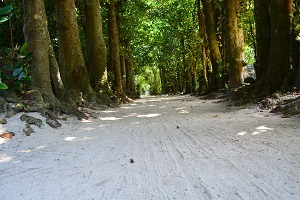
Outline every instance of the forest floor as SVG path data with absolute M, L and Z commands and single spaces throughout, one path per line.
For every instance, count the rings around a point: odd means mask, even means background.
M 0 129 L 13 131 L 16 135 L 11 139 L 0 139 L 0 200 L 38 199 L 69 200 L 77 199 L 88 200 L 96 199 L 119 200 L 162 200 L 166 199 L 189 200 L 212 199 L 300 199 L 300 117 L 283 118 L 279 115 L 260 110 L 257 105 L 248 105 L 240 107 L 234 107 L 230 101 L 222 102 L 218 99 L 210 100 L 200 99 L 196 96 L 182 96 L 166 96 L 142 98 L 116 108 L 102 111 L 93 111 L 95 118 L 79 121 L 72 117 L 68 117 L 67 121 L 61 121 L 62 127 L 55 129 L 51 128 L 46 124 L 40 128 L 34 126 L 35 132 L 26 137 L 22 130 L 25 124 L 19 120 L 21 112 L 8 120 L 7 125 L 1 125 Z M 28 114 L 44 120 L 39 114 L 35 113 Z

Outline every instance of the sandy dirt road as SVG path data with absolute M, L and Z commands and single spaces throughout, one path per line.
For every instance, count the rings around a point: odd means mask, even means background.
M 6 200 L 32 199 L 37 200 L 79 199 L 86 200 L 98 199 L 109 200 L 167 200 L 172 199 L 185 200 L 220 199 L 282 199 L 295 200 L 300 198 L 300 117 L 286 119 L 264 112 L 260 112 L 253 106 L 248 106 L 241 108 L 227 106 L 231 103 L 216 103 L 217 100 L 203 100 L 189 96 L 170 96 L 140 99 L 115 109 L 108 109 L 104 111 L 96 111 L 97 118 L 84 121 L 80 121 L 70 118 L 58 129 L 52 129 L 45 124 L 42 128 L 35 127 L 35 133 L 28 137 L 21 132 L 25 124 L 19 121 L 20 114 L 8 120 L 8 124 L 0 128 L 15 131 L 16 135 L 12 140 L 0 140 L 0 200 Z M 42 119 L 40 115 L 34 115 Z

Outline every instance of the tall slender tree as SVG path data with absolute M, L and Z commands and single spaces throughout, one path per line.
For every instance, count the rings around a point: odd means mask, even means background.
M 270 5 L 271 9 L 271 15 L 270 20 L 271 28 L 270 53 L 268 63 L 268 79 L 271 85 L 271 91 L 275 91 L 280 89 L 285 83 L 290 67 L 290 54 L 289 47 L 290 43 L 289 41 L 291 30 L 291 22 L 292 24 L 291 16 L 293 8 L 293 0 L 273 0 Z
M 82 52 L 79 36 L 78 26 L 77 21 L 76 15 L 75 0 L 55 0 L 56 7 L 57 27 L 58 36 L 59 54 L 59 64 L 63 82 L 66 90 L 76 91 L 76 92 L 79 97 L 82 92 L 84 96 L 89 99 L 95 99 L 95 94 L 91 87 L 87 70 Z
M 122 85 L 121 65 L 120 60 L 119 36 L 117 23 L 116 12 L 115 4 L 115 0 L 110 0 L 108 4 L 108 19 L 109 39 L 109 56 L 110 60 L 109 61 L 110 65 L 110 69 L 113 71 L 114 75 L 114 88 L 113 88 L 117 94 L 117 95 L 124 96 L 124 93 Z
M 262 80 L 266 75 L 267 70 L 268 66 L 268 60 L 270 52 L 270 39 L 271 35 L 270 28 L 271 30 L 270 23 L 270 5 L 269 0 L 255 0 L 254 3 L 254 13 L 256 28 L 256 55 L 257 55 L 255 67 L 257 80 L 258 81 Z
M 106 57 L 107 55 L 105 43 L 103 36 L 102 27 L 102 23 L 101 10 L 99 0 L 87 0 L 84 7 L 85 9 L 85 19 L 86 17 L 85 31 L 87 50 L 87 61 L 86 63 L 89 75 L 89 77 L 92 88 L 97 88 L 97 90 L 105 89 L 106 90 L 108 89 L 107 70 L 107 66 Z
M 213 13 L 213 9 L 210 0 L 201 0 L 203 6 L 203 10 L 205 18 L 205 23 L 207 36 L 208 40 L 208 44 L 210 51 L 210 57 L 212 65 L 212 71 L 211 80 L 209 83 L 208 90 L 213 90 L 217 88 L 218 88 L 218 75 L 219 65 L 221 65 L 221 55 L 219 47 L 218 40 L 216 34 L 214 18 Z
M 242 76 L 243 65 L 244 53 L 243 49 L 244 43 L 243 30 L 238 27 L 238 13 L 240 4 L 240 0 L 224 0 L 225 16 L 225 27 L 226 46 L 225 51 L 226 57 L 226 61 L 229 65 L 229 88 L 236 88 L 241 86 L 243 81 Z

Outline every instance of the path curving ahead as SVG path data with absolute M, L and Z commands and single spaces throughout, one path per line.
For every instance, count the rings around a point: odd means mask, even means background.
M 23 125 L 18 119 L 19 115 L 7 120 L 8 124 L 0 129 L 13 129 L 17 135 L 10 141 L 0 140 L 0 200 L 46 199 L 115 200 L 167 200 L 171 199 L 184 200 L 219 199 L 300 199 L 300 122 L 299 118 L 284 119 L 266 112 L 260 112 L 252 106 L 247 106 L 243 108 L 230 106 L 230 102 L 220 103 L 215 100 L 204 100 L 189 96 L 165 96 L 140 99 L 115 109 L 110 109 L 103 111 L 97 111 L 96 118 L 85 121 L 77 121 L 73 118 L 63 123 L 62 127 L 54 130 L 46 125 L 41 128 L 35 128 L 36 133 L 28 137 L 21 133 Z

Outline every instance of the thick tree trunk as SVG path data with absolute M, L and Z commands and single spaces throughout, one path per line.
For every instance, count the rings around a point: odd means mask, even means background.
M 90 85 L 91 83 L 92 88 L 97 88 L 97 91 L 104 87 L 106 91 L 108 89 L 107 74 L 107 65 L 106 58 L 107 54 L 106 49 L 105 42 L 103 37 L 102 26 L 101 10 L 99 0 L 86 0 L 85 3 L 85 16 L 86 18 L 85 31 L 87 50 L 87 61 L 86 63 L 89 75 Z
M 126 76 L 126 94 L 130 96 L 135 96 L 136 94 L 135 86 L 134 71 L 132 63 L 131 52 L 130 39 L 126 38 L 125 40 L 124 38 L 125 52 L 125 58 Z M 154 75 L 156 75 L 155 72 Z
M 259 81 L 264 78 L 265 78 L 268 67 L 268 65 L 270 50 L 271 27 L 270 22 L 270 8 L 269 1 L 271 0 L 255 0 L 254 3 L 254 13 L 256 28 L 256 53 L 257 57 L 255 67 L 256 65 L 256 75 L 257 81 Z
M 272 0 L 271 3 L 271 19 L 270 17 L 271 25 L 271 37 L 270 54 L 268 64 L 268 71 L 267 76 L 269 81 L 271 85 L 271 91 L 275 91 L 280 89 L 285 83 L 290 67 L 290 62 L 289 41 L 291 30 L 291 19 L 293 0 Z
M 108 18 L 109 38 L 109 48 L 110 62 L 109 60 L 110 65 L 110 69 L 113 71 L 114 75 L 114 89 L 117 94 L 117 95 L 124 96 L 124 93 L 122 85 L 121 67 L 120 62 L 120 55 L 119 40 L 119 36 L 116 18 L 115 4 L 115 0 L 110 0 L 108 4 Z
M 243 47 L 244 41 L 243 32 L 238 26 L 238 16 L 237 18 L 238 10 L 239 0 L 225 0 L 224 2 L 225 14 L 225 21 L 226 47 L 225 51 L 226 57 L 226 61 L 229 65 L 229 88 L 236 88 L 241 86 L 243 80 L 242 76 L 243 64 Z
M 31 83 L 32 89 L 44 95 L 42 96 L 48 99 L 34 99 L 37 101 L 41 101 L 49 103 L 53 105 L 58 101 L 54 96 L 51 84 L 50 72 L 49 68 L 50 64 L 49 60 L 51 56 L 49 50 L 50 40 L 48 30 L 45 8 L 43 0 L 23 0 L 24 14 L 24 32 L 25 40 L 29 45 L 27 51 L 34 53 L 31 62 L 31 74 L 34 79 Z
M 221 63 L 221 56 L 219 48 L 218 40 L 216 35 L 215 26 L 213 15 L 213 11 L 212 6 L 210 0 L 201 0 L 201 1 L 203 5 L 203 10 L 205 18 L 206 31 L 207 35 L 210 52 L 210 57 L 212 65 L 212 69 L 211 82 L 209 83 L 208 90 L 213 90 L 218 88 L 218 72 L 219 66 Z
M 90 100 L 91 98 L 95 98 L 95 94 L 90 85 L 88 73 L 85 64 L 80 43 L 78 27 L 76 15 L 75 3 L 74 0 L 55 0 L 56 6 L 57 28 L 59 44 L 59 62 L 60 70 L 65 89 L 69 90 L 73 90 L 77 91 L 79 97 L 81 91 L 84 96 Z

